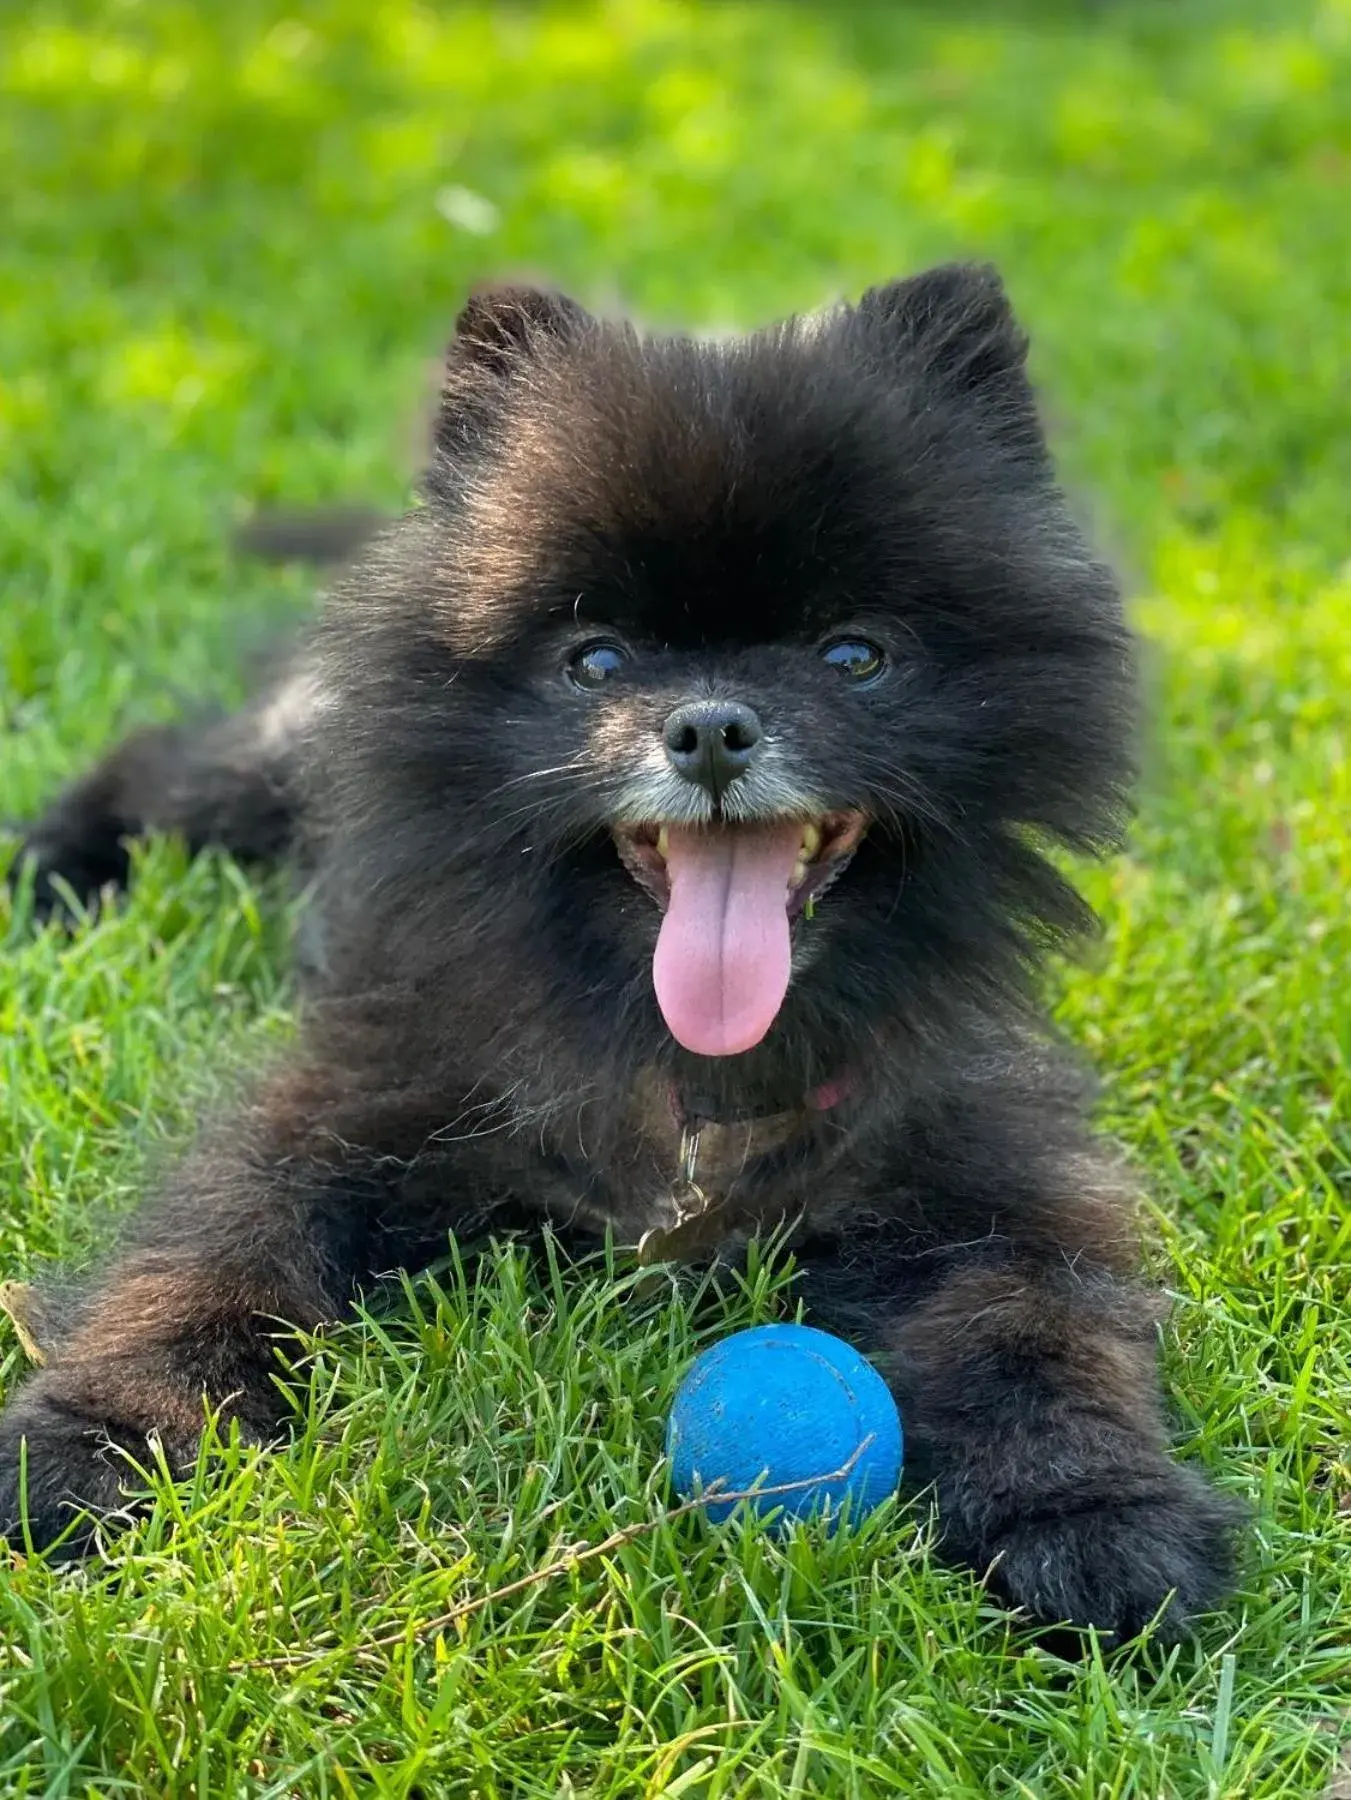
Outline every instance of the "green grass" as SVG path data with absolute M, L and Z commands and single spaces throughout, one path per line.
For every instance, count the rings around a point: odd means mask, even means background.
M 411 0 L 8 0 L 0 36 L 0 813 L 23 814 L 116 732 L 199 691 L 236 695 L 246 654 L 306 600 L 302 581 L 230 564 L 223 533 L 232 511 L 262 499 L 397 498 L 404 482 L 400 424 L 467 282 L 526 267 L 658 322 L 749 323 L 954 252 L 995 256 L 1028 319 L 1068 470 L 1131 573 L 1139 620 L 1155 646 L 1156 751 L 1130 855 L 1088 879 L 1110 931 L 1088 970 L 1055 974 L 1064 1019 L 1105 1075 L 1105 1113 L 1150 1180 L 1155 1264 L 1178 1300 L 1166 1355 L 1185 1450 L 1256 1507 L 1258 1525 L 1242 1591 L 1183 1649 L 1064 1665 L 1018 1636 L 969 1579 L 931 1562 L 924 1510 L 888 1509 L 848 1539 L 662 1523 L 661 1420 L 696 1343 L 783 1306 L 775 1270 L 697 1310 L 691 1294 L 635 1296 L 604 1266 L 560 1276 L 506 1247 L 472 1280 L 454 1272 L 318 1346 L 293 1451 L 268 1458 L 226 1443 L 103 1565 L 71 1577 L 19 1558 L 0 1577 L 0 1794 L 534 1796 L 934 1796 L 946 1800 L 1263 1800 L 1320 1793 L 1351 1715 L 1351 928 L 1343 897 L 1351 876 L 1351 546 L 1350 0 L 913 0 L 418 6 Z M 154 847 L 129 906 L 67 940 L 0 913 L 0 1277 L 92 1252 L 200 1105 L 286 1034 L 284 902 L 223 864 Z M 614 1530 L 647 1520 L 650 1532 L 437 1629 L 427 1622 Z M 2 1326 L 0 1382 L 22 1373 L 16 1338 Z

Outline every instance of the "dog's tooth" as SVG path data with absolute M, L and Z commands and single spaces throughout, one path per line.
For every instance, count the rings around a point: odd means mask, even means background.
M 658 832 L 656 843 L 657 852 L 664 860 L 667 856 L 669 840 L 667 827 L 663 825 Z
M 804 860 L 809 862 L 815 858 L 821 846 L 822 839 L 820 829 L 813 823 L 808 823 L 803 830 L 801 849 L 801 855 Z
M 807 878 L 807 863 L 800 858 L 794 865 L 790 879 L 790 886 L 796 890 Z

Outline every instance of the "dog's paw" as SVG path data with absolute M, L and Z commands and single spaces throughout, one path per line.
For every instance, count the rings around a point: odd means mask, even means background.
M 111 1442 L 107 1427 L 66 1405 L 45 1372 L 30 1379 L 0 1417 L 0 1534 L 14 1550 L 23 1550 L 30 1541 L 35 1550 L 52 1552 L 59 1559 L 79 1557 L 92 1548 L 99 1517 L 126 1508 L 128 1491 L 136 1488 L 135 1472 Z
M 126 886 L 130 868 L 130 855 L 124 843 L 111 831 L 78 839 L 38 825 L 23 835 L 22 827 L 13 827 L 22 837 L 10 871 L 9 881 L 17 884 L 26 866 L 31 868 L 33 914 L 40 923 L 52 919 L 71 924 L 78 916 L 71 904 L 71 898 L 88 913 L 96 912 L 103 895 Z
M 1134 1639 L 1157 1617 L 1157 1635 L 1169 1641 L 1179 1636 L 1192 1616 L 1218 1603 L 1235 1578 L 1241 1507 L 1217 1493 L 1195 1472 L 1169 1463 L 1162 1466 L 1146 1492 L 1126 1491 L 1116 1498 L 1099 1495 L 1078 1508 L 1068 1501 L 1056 1510 L 1031 1511 L 1001 1535 L 991 1564 L 988 1583 L 1006 1599 L 1042 1622 L 1094 1628 L 1115 1641 Z

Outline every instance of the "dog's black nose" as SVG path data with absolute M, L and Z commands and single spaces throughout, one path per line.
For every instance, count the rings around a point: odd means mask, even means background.
M 756 712 L 744 704 L 725 701 L 708 701 L 684 705 L 671 712 L 665 724 L 664 739 L 668 760 L 681 777 L 705 788 L 716 798 L 750 767 L 763 730 Z

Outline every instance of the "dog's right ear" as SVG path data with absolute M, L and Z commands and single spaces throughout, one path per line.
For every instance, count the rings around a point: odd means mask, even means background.
M 999 274 L 991 265 L 954 263 L 868 290 L 859 303 L 855 314 L 886 359 L 909 382 L 920 379 L 972 402 L 1004 441 L 1040 461 L 1047 452 L 1026 367 L 1028 338 L 1016 318 Z
M 1016 319 L 998 271 L 991 264 L 951 263 L 867 291 L 858 304 L 858 314 L 897 351 L 919 352 L 926 364 L 962 388 L 973 392 L 991 384 L 1022 381 L 1028 340 Z
M 503 386 L 558 344 L 581 334 L 594 321 L 584 308 L 560 293 L 524 286 L 509 285 L 489 287 L 473 292 L 461 311 L 445 359 L 441 392 L 434 432 L 435 446 L 450 452 L 466 444 L 496 408 Z

